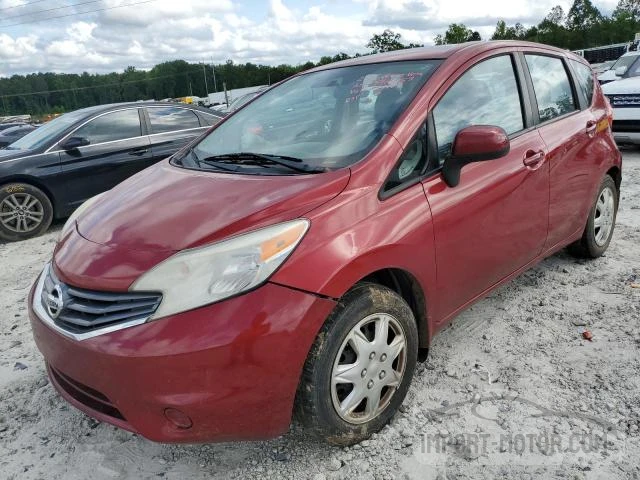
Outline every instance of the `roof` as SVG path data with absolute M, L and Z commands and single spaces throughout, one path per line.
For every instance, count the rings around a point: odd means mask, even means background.
M 99 113 L 123 107 L 148 106 L 176 106 L 191 109 L 222 118 L 224 115 L 219 112 L 197 106 L 197 105 L 172 102 L 141 101 L 137 102 L 125 102 L 106 104 L 82 108 L 74 111 L 79 112 L 83 112 L 88 114 Z
M 503 47 L 519 48 L 526 47 L 549 50 L 551 52 L 566 54 L 576 58 L 581 58 L 566 50 L 543 44 L 531 42 L 507 40 L 498 40 L 496 41 L 476 41 L 450 45 L 419 47 L 361 56 L 341 61 L 336 62 L 305 71 L 304 73 L 348 66 L 361 65 L 385 62 L 439 59 L 447 59 L 455 54 L 463 51 L 469 55 L 478 54 L 485 51 Z

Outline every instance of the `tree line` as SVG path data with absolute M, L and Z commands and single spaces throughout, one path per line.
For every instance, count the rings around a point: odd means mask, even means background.
M 99 104 L 152 99 L 175 98 L 190 95 L 205 96 L 206 92 L 221 91 L 223 83 L 230 89 L 274 83 L 306 69 L 350 58 L 345 52 L 331 56 L 324 56 L 317 62 L 310 61 L 299 65 L 268 66 L 251 63 L 237 64 L 230 60 L 214 67 L 178 60 L 160 63 L 146 72 L 130 66 L 121 73 L 91 74 L 38 73 L 0 78 L 0 112 L 6 115 L 58 113 Z M 533 41 L 573 50 L 631 41 L 640 29 L 640 0 L 621 0 L 610 16 L 603 15 L 590 0 L 575 0 L 566 14 L 561 6 L 555 6 L 539 24 L 527 27 L 520 24 L 509 25 L 499 19 L 491 40 L 512 39 Z M 374 35 L 367 44 L 368 54 L 421 46 L 417 44 L 403 42 L 400 34 L 388 29 L 381 33 Z M 435 44 L 452 44 L 482 39 L 480 34 L 462 24 L 453 23 L 444 33 L 435 36 Z

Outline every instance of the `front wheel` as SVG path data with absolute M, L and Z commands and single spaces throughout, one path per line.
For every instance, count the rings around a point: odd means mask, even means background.
M 26 183 L 10 183 L 0 187 L 0 239 L 8 241 L 17 241 L 40 235 L 48 229 L 53 219 L 53 207 L 47 195 L 38 188 Z
M 319 333 L 306 362 L 297 398 L 298 417 L 303 424 L 317 435 L 331 443 L 342 445 L 350 445 L 365 439 L 388 423 L 403 401 L 411 382 L 416 363 L 418 347 L 418 335 L 414 315 L 405 301 L 393 291 L 385 287 L 374 284 L 363 283 L 356 286 L 344 296 Z
M 604 254 L 610 243 L 614 230 L 618 205 L 618 192 L 615 182 L 611 176 L 607 175 L 603 180 L 591 209 L 587 223 L 581 239 L 569 246 L 569 250 L 574 256 L 590 258 L 597 258 Z

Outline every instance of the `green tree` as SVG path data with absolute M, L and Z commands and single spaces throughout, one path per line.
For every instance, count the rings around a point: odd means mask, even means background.
M 521 23 L 516 23 L 515 26 L 507 26 L 503 20 L 499 20 L 496 25 L 496 29 L 490 40 L 508 40 L 523 39 L 525 36 L 525 30 Z
M 372 53 L 378 53 L 424 46 L 422 45 L 410 43 L 406 45 L 401 42 L 401 34 L 396 33 L 389 29 L 387 29 L 381 34 L 374 34 L 367 44 L 366 47 L 372 50 Z
M 434 43 L 437 45 L 451 44 L 464 43 L 464 42 L 481 40 L 479 32 L 471 30 L 463 24 L 455 24 L 450 24 L 444 35 L 439 34 L 435 38 Z
M 592 4 L 591 0 L 575 0 L 569 11 L 566 20 L 566 27 L 570 30 L 586 30 L 592 27 L 601 21 L 603 17 L 598 9 Z

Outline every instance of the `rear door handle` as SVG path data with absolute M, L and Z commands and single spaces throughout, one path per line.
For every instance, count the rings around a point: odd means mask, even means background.
M 129 152 L 129 155 L 141 156 L 148 152 L 148 148 L 138 148 L 140 149 L 135 149 Z
M 523 157 L 523 161 L 524 165 L 530 168 L 534 169 L 538 167 L 538 166 L 542 164 L 545 158 L 545 154 L 543 150 L 538 151 L 528 150 Z
M 586 125 L 586 133 L 590 135 L 592 135 L 596 132 L 597 126 L 597 122 L 594 120 L 589 120 Z

